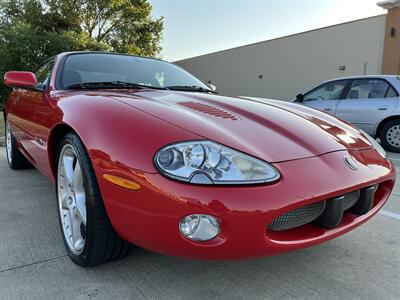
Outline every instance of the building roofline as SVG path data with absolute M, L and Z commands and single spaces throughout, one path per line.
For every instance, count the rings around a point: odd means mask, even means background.
M 297 33 L 287 35 L 262 41 L 234 47 L 226 49 L 208 53 L 195 56 L 177 60 L 178 61 L 174 61 L 174 63 L 178 63 L 187 60 L 198 58 L 205 56 L 224 52 L 238 49 L 242 48 L 256 45 L 268 42 L 270 42 L 282 39 L 296 36 L 321 30 L 324 29 L 332 28 L 338 26 L 344 25 L 360 21 L 386 16 L 388 14 L 386 13 L 382 14 L 364 18 L 350 21 L 331 25 L 319 28 L 309 30 Z
M 383 8 L 388 10 L 393 8 L 400 7 L 400 1 L 398 0 L 386 0 L 384 1 L 378 2 L 377 5 Z

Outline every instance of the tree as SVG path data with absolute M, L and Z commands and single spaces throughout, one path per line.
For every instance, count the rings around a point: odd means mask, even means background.
M 153 19 L 151 15 L 152 6 L 146 0 L 0 0 L 0 75 L 2 79 L 4 73 L 9 70 L 33 70 L 42 61 L 46 58 L 64 51 L 85 50 L 102 50 L 148 56 L 158 56 L 161 49 L 160 44 L 163 28 L 163 18 Z M 9 91 L 1 81 L 0 88 L 0 108 Z
M 110 46 L 114 50 L 118 52 L 138 54 L 139 55 L 154 56 L 158 55 L 160 48 L 159 43 L 162 37 L 163 23 L 162 18 L 154 20 L 150 17 L 152 8 L 147 0 L 46 0 L 45 3 L 49 8 L 49 12 L 56 20 L 62 20 L 68 26 L 76 31 L 81 31 L 86 33 L 90 39 L 94 40 L 98 43 L 104 43 Z

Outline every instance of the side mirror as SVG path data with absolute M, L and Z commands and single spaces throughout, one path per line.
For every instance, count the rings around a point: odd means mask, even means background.
M 215 92 L 217 88 L 216 87 L 215 85 L 211 84 L 206 84 L 209 89 Z
M 37 84 L 37 80 L 35 76 L 32 72 L 16 71 L 11 71 L 4 74 L 4 84 L 9 87 L 14 88 L 36 88 Z
M 303 102 L 304 98 L 304 95 L 300 93 L 300 95 L 299 93 L 296 97 L 297 102 Z

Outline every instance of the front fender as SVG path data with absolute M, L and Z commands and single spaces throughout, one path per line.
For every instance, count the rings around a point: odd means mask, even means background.
M 128 169 L 150 173 L 157 173 L 153 163 L 153 156 L 161 147 L 174 142 L 202 138 L 190 132 L 161 120 L 137 109 L 110 98 L 94 97 L 83 95 L 78 95 L 65 101 L 61 100 L 58 104 L 63 113 L 62 123 L 67 124 L 78 134 L 85 146 L 94 165 L 98 164 L 105 165 L 112 169 L 117 166 Z

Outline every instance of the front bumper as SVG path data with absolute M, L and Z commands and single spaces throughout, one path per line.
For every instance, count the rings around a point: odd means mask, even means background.
M 312 246 L 324 242 L 347 232 L 368 220 L 385 204 L 393 188 L 395 180 L 395 171 L 391 162 L 380 157 L 376 150 L 351 151 L 339 151 L 315 157 L 273 164 L 282 173 L 279 182 L 267 185 L 245 186 L 199 186 L 172 181 L 158 174 L 143 173 L 131 170 L 115 162 L 108 162 L 93 160 L 96 173 L 108 215 L 117 233 L 124 239 L 138 246 L 163 254 L 190 258 L 211 259 L 236 259 L 270 255 Z M 332 229 L 326 229 L 309 224 L 293 229 L 281 231 L 272 231 L 268 229 L 269 224 L 278 217 L 296 208 L 333 198 L 353 191 L 362 189 L 379 183 L 374 199 L 372 208 L 368 213 L 359 216 L 346 211 L 339 225 Z M 189 241 L 181 235 L 178 226 L 182 217 L 195 213 L 207 214 L 217 217 L 221 225 L 221 231 L 218 237 L 208 242 L 200 243 Z M 103 173 L 109 173 L 130 178 L 139 183 L 143 188 L 139 191 L 133 192 L 122 189 L 101 178 Z M 357 170 L 350 169 L 342 160 L 346 154 L 352 156 L 359 166 Z

